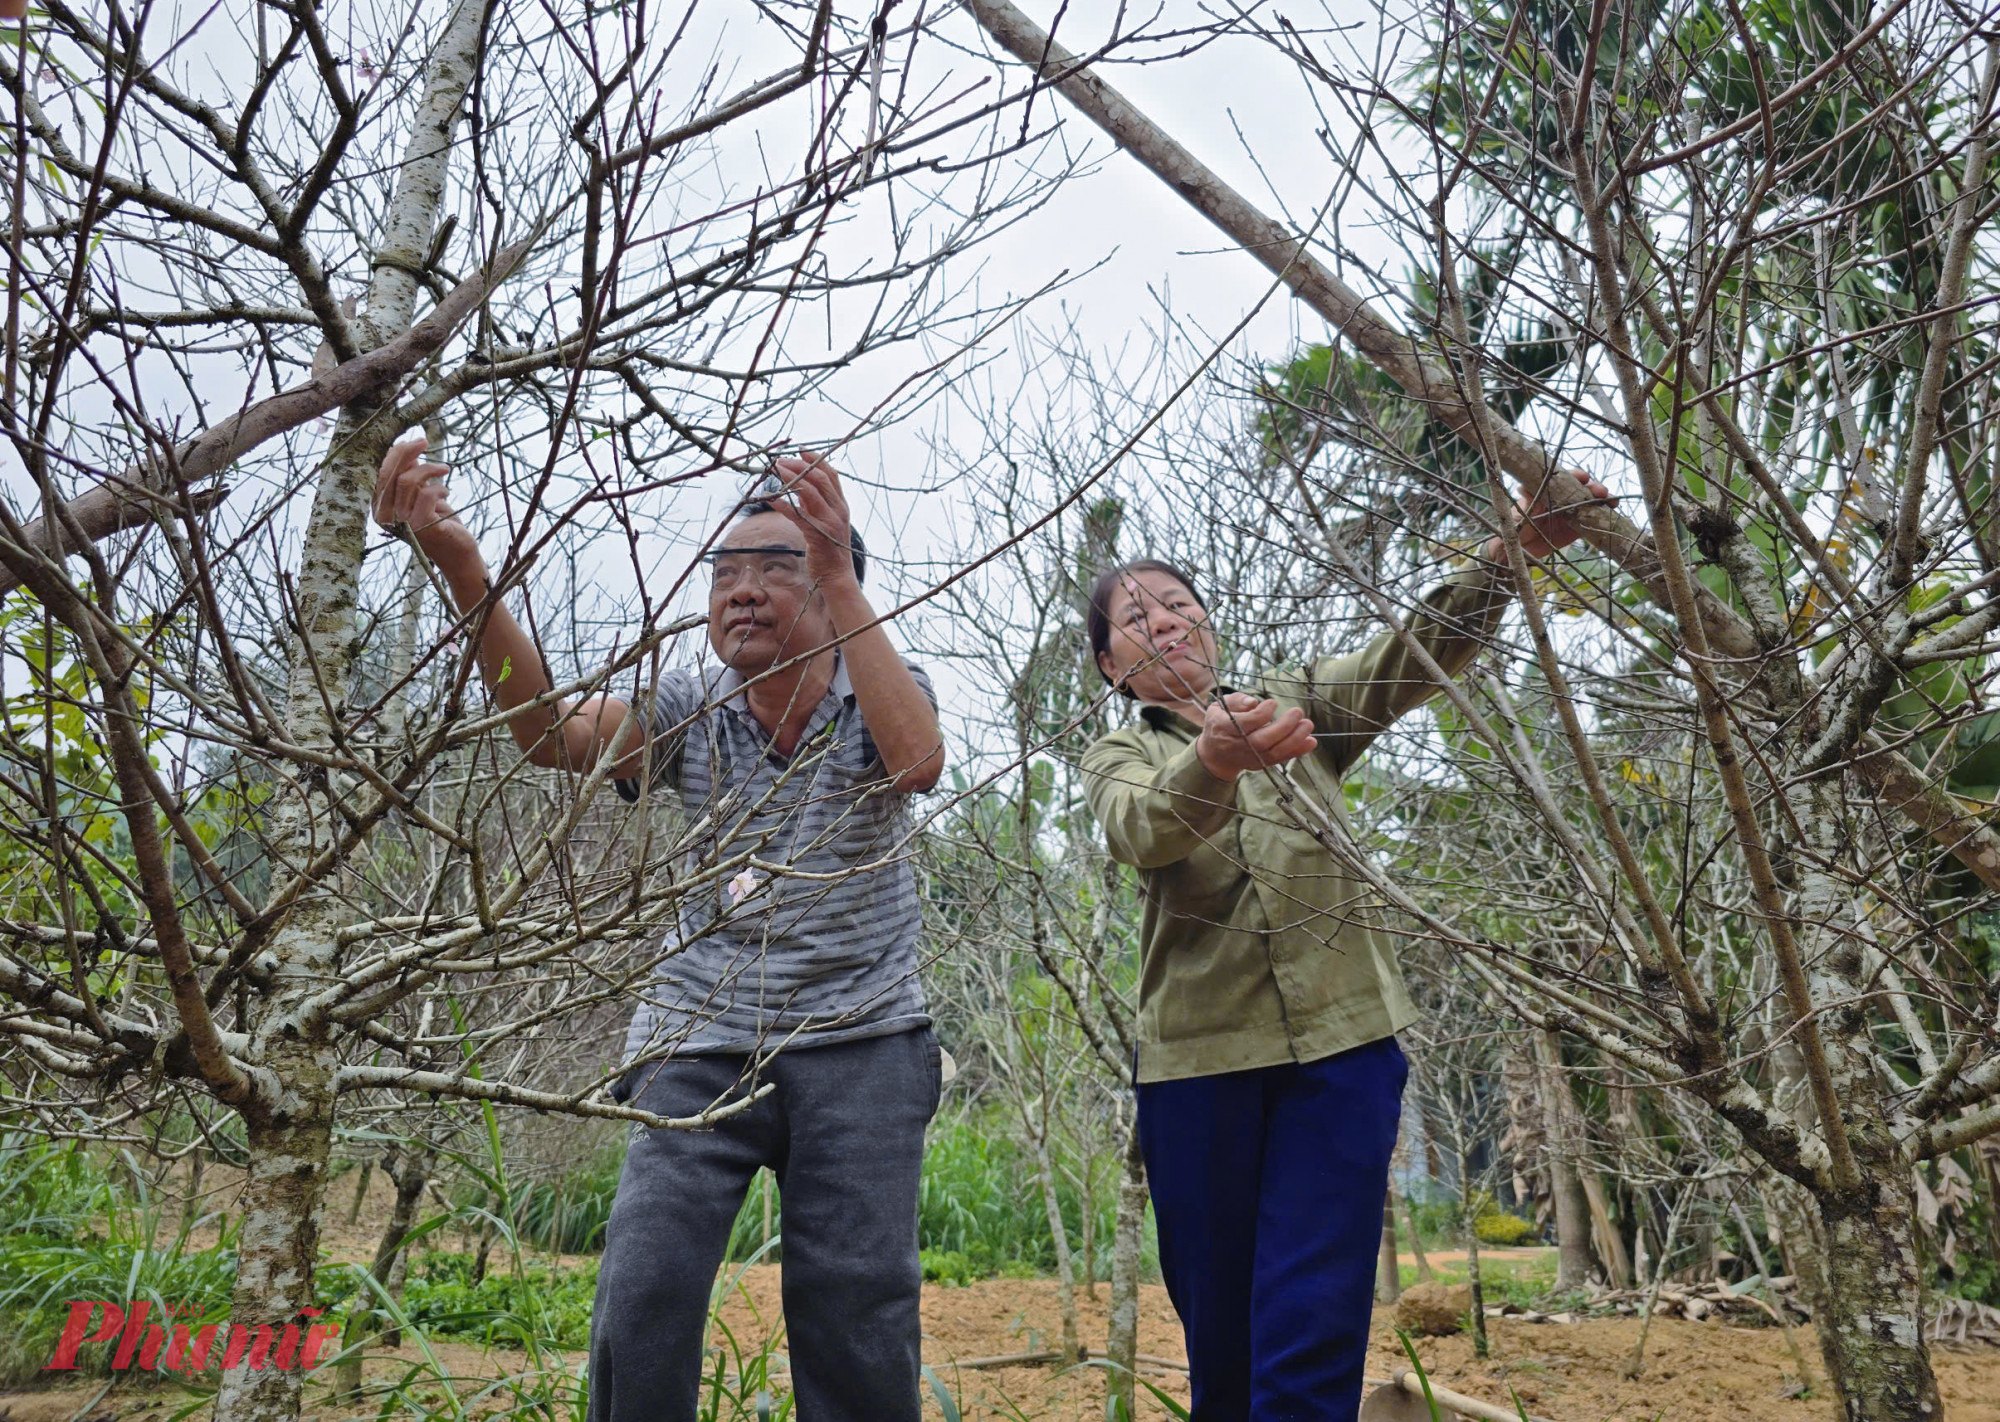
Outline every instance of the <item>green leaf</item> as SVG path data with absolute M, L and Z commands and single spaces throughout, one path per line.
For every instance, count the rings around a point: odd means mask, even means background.
M 945 1422 L 962 1422 L 962 1414 L 956 1401 L 932 1367 L 925 1363 L 922 1367 L 922 1374 L 938 1405 Z

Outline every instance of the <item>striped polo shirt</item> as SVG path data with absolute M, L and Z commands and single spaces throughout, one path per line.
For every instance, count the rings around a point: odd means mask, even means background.
M 905 795 L 892 789 L 841 660 L 792 757 L 781 755 L 749 708 L 739 672 L 710 663 L 665 672 L 656 687 L 650 715 L 653 782 L 678 796 L 687 848 L 678 872 L 700 882 L 680 900 L 676 925 L 661 946 L 662 959 L 628 1030 L 626 1057 L 745 1052 L 842 1042 L 924 1027 L 930 1022 L 917 973 L 921 910 L 912 862 L 915 834 Z M 639 781 L 617 781 L 620 796 L 638 801 Z M 936 698 L 927 676 L 911 667 L 927 698 Z

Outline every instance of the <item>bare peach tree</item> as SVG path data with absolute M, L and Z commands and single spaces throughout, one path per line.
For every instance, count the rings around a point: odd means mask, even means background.
M 1556 1030 L 1600 1062 L 1700 1101 L 1782 1185 L 1816 1244 L 1813 1298 L 1824 1362 L 1851 1419 L 1935 1418 L 1916 1175 L 2000 1133 L 1994 930 L 2000 859 L 1991 709 L 2000 553 L 1991 473 L 1995 399 L 1990 160 L 1997 51 L 1982 21 L 1951 4 L 1384 7 L 1360 44 L 1336 22 L 1245 7 L 1229 27 L 1297 65 L 1302 123 L 1325 127 L 1329 167 L 1283 195 L 1294 211 L 1337 207 L 1340 222 L 1302 230 L 1261 213 L 1076 57 L 1146 40 L 1141 30 L 1064 45 L 1004 0 L 967 5 L 1020 76 L 1053 89 L 1271 271 L 1329 327 L 1326 340 L 1282 363 L 1261 395 L 1265 415 L 1209 482 L 1262 495 L 1249 532 L 1268 541 L 1298 587 L 1394 629 L 1409 576 L 1460 536 L 1499 531 L 1519 609 L 1494 657 L 1440 693 L 1431 749 L 1446 765 L 1402 801 L 1411 816 L 1440 783 L 1458 788 L 1459 819 L 1396 866 L 1457 885 L 1433 894 L 1355 840 L 1338 816 L 1299 799 L 1300 818 L 1534 1028 Z M 1562 464 L 1584 463 L 1624 495 L 1619 507 L 1575 506 L 1587 543 L 1546 570 L 1522 557 L 1511 511 L 1519 489 L 1575 501 Z M 1337 240 L 1366 221 L 1400 241 L 1403 271 L 1370 270 Z
M 371 532 L 372 480 L 389 443 L 418 425 L 459 469 L 460 506 L 489 543 L 491 594 L 526 612 L 567 696 L 617 683 L 634 696 L 699 620 L 674 616 L 691 551 L 709 534 L 702 480 L 733 496 L 761 449 L 788 439 L 834 449 L 919 405 L 1004 308 L 982 307 L 953 261 L 1038 201 L 1063 166 L 1011 163 L 1035 137 L 979 90 L 988 76 L 897 14 L 838 15 L 829 1 L 709 7 L 223 3 L 188 20 L 147 3 L 83 9 L 48 0 L 0 52 L 8 187 L 3 426 L 11 479 L 0 515 L 6 726 L 0 746 L 0 1026 L 9 1117 L 73 1135 L 117 1136 L 176 1099 L 239 1134 L 247 1154 L 233 1323 L 282 1327 L 313 1301 L 316 1225 L 336 1123 L 417 1095 L 670 1126 L 606 1096 L 617 1042 L 571 1034 L 626 1014 L 681 896 L 750 863 L 759 845 L 606 808 L 603 769 L 565 779 L 530 771 L 482 697 L 467 650 L 482 615 L 439 619 L 422 560 Z M 297 1371 L 230 1369 L 215 1414 L 232 1422 L 297 1414 Z

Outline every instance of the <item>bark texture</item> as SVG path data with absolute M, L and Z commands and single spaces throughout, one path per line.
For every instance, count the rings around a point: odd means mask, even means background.
M 1135 1119 L 1128 1126 L 1117 1199 L 1107 1350 L 1109 1364 L 1107 1416 L 1135 1417 L 1134 1404 L 1138 1333 L 1139 1257 L 1149 1192 Z M 1122 1413 L 1109 1410 L 1122 1406 Z
M 1871 1202 L 1864 1208 L 1843 1209 L 1822 1204 L 1821 1224 L 1828 1247 L 1825 1256 L 1825 1305 L 1815 1317 L 1823 1360 L 1848 1422 L 1916 1422 L 1943 1417 L 1940 1394 L 1923 1337 L 1922 1271 L 1912 1229 L 1914 1202 L 1909 1169 L 1886 1164 L 1870 1167 L 1865 1188 Z
M 1562 1071 L 1559 1039 L 1554 1032 L 1536 1032 L 1534 1039 L 1544 1113 L 1550 1178 L 1559 1248 L 1557 1289 L 1573 1290 L 1585 1287 L 1599 1268 L 1591 1243 L 1592 1213 L 1582 1180 L 1583 1124 Z

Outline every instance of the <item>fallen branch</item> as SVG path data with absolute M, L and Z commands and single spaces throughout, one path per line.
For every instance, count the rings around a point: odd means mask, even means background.
M 1037 1366 L 1060 1361 L 1062 1357 L 1060 1350 L 1038 1350 L 1033 1351 L 953 1361 L 950 1366 L 962 1370 L 987 1370 L 1019 1366 Z M 1140 1365 L 1184 1372 L 1190 1370 L 1187 1363 L 1152 1355 L 1138 1354 L 1134 1359 Z M 1093 1355 L 1089 1348 L 1079 1348 L 1078 1362 L 1088 1361 Z M 1094 1354 L 1099 1360 L 1109 1356 L 1101 1349 Z
M 1513 1411 L 1461 1394 L 1419 1377 L 1413 1370 L 1397 1369 L 1388 1380 L 1370 1379 L 1364 1380 L 1376 1386 L 1390 1388 L 1421 1399 L 1427 1396 L 1440 1408 L 1485 1422 L 1521 1422 L 1524 1416 L 1528 1422 L 1545 1422 L 1540 1418 L 1517 1411 Z

